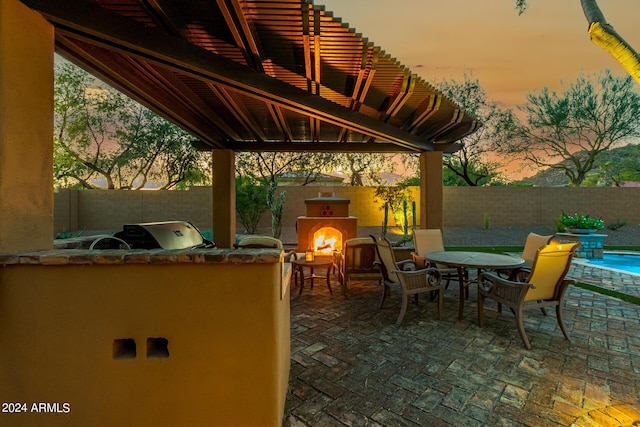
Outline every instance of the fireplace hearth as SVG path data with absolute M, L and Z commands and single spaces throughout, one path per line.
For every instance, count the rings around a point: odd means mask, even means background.
M 298 233 L 298 251 L 305 251 L 311 248 L 317 256 L 331 256 L 335 250 L 342 250 L 343 242 L 351 238 L 357 237 L 357 218 L 349 215 L 349 199 L 335 197 L 334 193 L 321 193 L 316 198 L 305 199 L 306 215 L 298 217 L 297 229 Z

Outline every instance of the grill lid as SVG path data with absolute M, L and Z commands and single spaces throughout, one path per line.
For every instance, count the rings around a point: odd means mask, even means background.
M 163 222 L 156 222 L 132 224 L 125 224 L 122 231 L 118 232 L 113 236 L 120 238 L 128 243 L 132 249 L 157 249 L 155 248 L 170 249 L 215 248 L 214 243 L 204 238 L 200 232 L 194 225 L 187 221 L 165 221 Z

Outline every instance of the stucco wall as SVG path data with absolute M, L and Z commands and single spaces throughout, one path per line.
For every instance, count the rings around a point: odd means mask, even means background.
M 199 227 L 210 228 L 212 220 L 211 208 L 212 204 L 212 192 L 210 187 L 194 187 L 184 191 L 115 191 L 93 190 L 61 190 L 55 193 L 55 232 L 85 230 L 102 230 L 121 229 L 124 223 L 149 222 L 173 219 L 180 220 L 190 220 Z
M 560 188 L 538 187 L 444 187 L 445 226 L 482 226 L 485 212 L 489 215 L 492 226 L 549 225 L 564 211 L 568 213 L 583 212 L 602 217 L 609 223 L 623 221 L 630 225 L 640 223 L 640 188 Z M 123 223 L 178 219 L 189 219 L 198 227 L 210 228 L 212 220 L 211 209 L 213 196 L 210 187 L 198 187 L 185 191 L 87 191 L 63 190 L 55 194 L 55 231 L 96 230 L 120 229 Z M 318 196 L 319 191 L 333 191 L 337 197 L 351 199 L 350 214 L 358 217 L 359 226 L 381 226 L 383 219 L 383 202 L 375 197 L 375 187 L 362 187 L 293 186 L 280 188 L 287 191 L 285 209 L 284 226 L 295 226 L 297 217 L 305 214 L 305 199 Z M 416 217 L 420 216 L 419 187 L 411 187 L 412 196 L 417 202 Z M 270 224 L 269 214 L 265 214 L 260 225 L 267 228 Z
M 53 27 L 39 14 L 29 9 L 19 1 L 1 0 L 0 5 L 0 252 L 52 247 L 54 200 L 51 193 L 53 182 L 53 60 L 54 38 Z
M 479 188 L 463 187 L 445 187 L 444 195 L 445 225 L 452 226 L 482 226 L 484 213 L 488 214 L 493 226 L 553 225 L 555 219 L 564 211 L 568 213 L 580 212 L 596 216 L 602 216 L 607 224 L 622 220 L 628 224 L 640 224 L 640 188 L 607 188 L 539 187 L 483 187 Z

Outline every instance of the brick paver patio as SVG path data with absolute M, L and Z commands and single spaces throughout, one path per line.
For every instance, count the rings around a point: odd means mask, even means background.
M 378 310 L 379 286 L 374 282 L 354 282 L 348 300 L 337 290 L 331 296 L 324 285 L 305 290 L 303 294 L 291 293 L 291 373 L 283 426 L 628 426 L 640 424 L 640 307 L 620 300 L 574 287 L 568 289 L 564 314 L 571 341 L 564 340 L 552 309 L 546 317 L 537 310 L 526 314 L 525 326 L 534 350 L 526 350 L 517 332 L 513 316 L 508 310 L 498 316 L 491 301 L 486 308 L 484 329 L 477 327 L 477 299 L 473 288 L 462 320 L 457 319 L 457 285 L 453 284 L 445 293 L 444 321 L 437 320 L 436 303 L 423 299 L 417 307 L 411 304 L 402 325 L 394 324 L 400 308 L 400 292 L 394 292 L 382 310 Z M 604 278 L 590 277 L 591 283 L 603 282 L 620 289 L 640 289 L 640 276 L 605 273 Z M 578 276 L 590 273 L 579 266 L 571 271 Z

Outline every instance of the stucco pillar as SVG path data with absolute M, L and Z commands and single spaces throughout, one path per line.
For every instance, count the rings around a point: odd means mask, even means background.
M 0 252 L 51 248 L 53 244 L 53 89 L 53 72 L 54 28 L 37 13 L 29 9 L 17 0 L 1 0 L 0 5 Z
M 235 242 L 236 224 L 235 181 L 235 153 L 231 150 L 215 149 L 212 154 L 213 162 L 213 183 L 212 187 L 213 195 L 213 239 L 218 248 L 231 248 Z
M 420 201 L 421 205 L 420 214 L 420 228 L 437 229 L 443 229 L 444 225 L 443 192 L 442 152 L 437 152 L 423 152 L 420 156 L 420 175 L 421 179 L 420 192 Z

